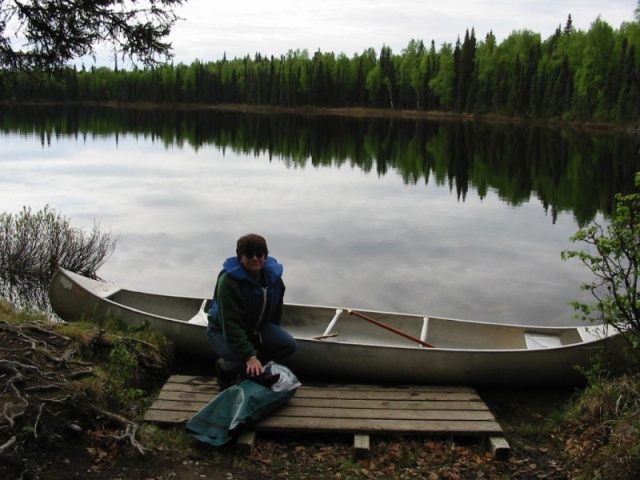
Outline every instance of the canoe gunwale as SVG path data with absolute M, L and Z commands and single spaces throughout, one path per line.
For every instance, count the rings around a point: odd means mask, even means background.
M 583 341 L 546 347 L 543 351 L 565 350 L 584 347 L 593 344 L 594 346 L 610 337 L 599 337 L 588 332 L 587 334 L 592 340 L 588 340 L 579 332 L 599 329 L 603 325 L 566 327 L 558 326 L 532 326 L 516 324 L 510 324 L 506 325 L 493 322 L 483 322 L 458 319 L 382 311 L 375 311 L 361 309 L 357 311 L 379 315 L 396 315 L 409 318 L 414 317 L 419 320 L 430 319 L 440 320 L 486 326 L 505 327 L 517 329 L 523 329 L 523 333 L 541 333 L 548 334 L 561 333 L 572 330 L 578 332 Z M 77 282 L 75 277 L 85 278 L 77 274 L 62 269 L 58 271 L 76 285 L 95 297 L 97 301 L 103 302 L 114 310 L 123 310 L 141 316 L 178 325 L 190 325 L 194 327 L 206 327 L 206 325 L 189 323 L 189 321 L 161 315 L 147 311 L 115 301 L 111 297 L 119 293 L 124 292 L 131 294 L 165 298 L 166 299 L 187 300 L 204 305 L 208 300 L 197 297 L 184 297 L 135 291 L 129 289 L 119 288 L 106 296 L 101 295 L 87 285 Z M 534 352 L 542 349 L 528 348 L 463 348 L 434 346 L 429 348 L 418 344 L 401 345 L 372 343 L 337 340 L 337 332 L 327 335 L 327 330 L 334 329 L 337 314 L 327 322 L 328 328 L 314 336 L 296 337 L 296 340 L 329 344 L 336 343 L 343 345 L 355 345 L 404 350 L 428 350 L 432 348 L 442 351 L 477 353 L 488 352 Z M 338 312 L 348 312 L 348 308 L 315 305 L 309 304 L 298 304 L 288 303 L 285 307 L 304 309 L 331 310 Z M 93 282 L 108 283 L 100 281 Z

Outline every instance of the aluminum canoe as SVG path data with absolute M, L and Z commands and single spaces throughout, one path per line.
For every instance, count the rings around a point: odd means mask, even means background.
M 481 386 L 547 386 L 580 384 L 583 378 L 575 366 L 588 368 L 593 357 L 604 348 L 622 349 L 622 336 L 610 334 L 605 326 L 548 327 L 502 324 L 419 315 L 363 310 L 357 312 L 390 328 L 385 328 L 350 313 L 348 308 L 291 304 L 285 304 L 282 325 L 298 340 L 298 351 L 284 362 L 301 378 L 310 377 L 336 381 L 356 381 L 401 384 L 451 384 Z M 88 278 L 60 268 L 54 276 L 49 290 L 52 310 L 64 321 L 95 320 L 116 317 L 129 326 L 146 326 L 165 335 L 172 343 L 178 356 L 213 364 L 215 357 L 206 337 L 206 313 L 210 304 L 210 299 L 182 297 L 140 292 L 126 289 L 108 282 Z M 416 340 L 434 346 L 427 348 Z

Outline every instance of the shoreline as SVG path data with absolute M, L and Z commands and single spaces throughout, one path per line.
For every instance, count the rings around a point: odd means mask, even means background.
M 286 114 L 308 116 L 332 116 L 360 118 L 413 120 L 427 120 L 469 122 L 482 122 L 496 124 L 526 125 L 575 130 L 598 133 L 623 133 L 640 136 L 640 124 L 622 124 L 610 122 L 584 121 L 553 119 L 536 119 L 504 115 L 495 113 L 485 114 L 477 114 L 440 111 L 428 111 L 354 107 L 338 107 L 334 108 L 309 106 L 293 107 L 272 106 L 268 105 L 234 104 L 172 103 L 128 102 L 100 102 L 92 101 L 84 102 L 80 101 L 66 102 L 6 102 L 0 102 L 4 106 L 15 105 L 43 106 L 60 105 L 83 107 L 90 106 L 146 110 L 161 109 L 172 109 L 192 111 L 203 110 L 212 110 L 224 112 L 232 112 L 262 114 Z

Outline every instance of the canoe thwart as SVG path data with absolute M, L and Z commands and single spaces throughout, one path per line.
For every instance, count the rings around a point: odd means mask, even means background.
M 323 334 L 322 337 L 328 337 L 333 329 L 338 319 L 342 313 L 344 311 L 341 309 L 336 309 L 335 315 L 333 317 Z
M 428 331 L 429 317 L 424 316 L 426 317 L 423 317 L 423 325 L 422 327 L 420 339 L 424 342 L 426 342 Z

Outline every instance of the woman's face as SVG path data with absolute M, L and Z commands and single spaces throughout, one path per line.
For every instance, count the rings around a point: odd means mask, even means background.
M 241 255 L 241 262 L 245 269 L 249 271 L 249 273 L 256 277 L 258 277 L 264 265 L 266 259 L 266 255 L 261 252 L 248 252 Z

